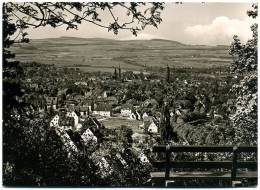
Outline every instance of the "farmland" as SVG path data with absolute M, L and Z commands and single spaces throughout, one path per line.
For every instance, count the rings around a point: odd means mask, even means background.
M 83 71 L 90 72 L 100 71 L 107 72 L 112 72 L 114 66 L 120 65 L 123 71 L 155 70 L 158 68 L 164 68 L 167 64 L 171 67 L 178 68 L 195 68 L 199 69 L 204 68 L 227 67 L 231 62 L 231 58 L 228 54 L 228 46 L 214 46 L 188 45 L 173 41 L 157 39 L 149 40 L 139 40 L 125 41 L 96 38 L 87 38 L 59 37 L 61 38 L 44 39 L 32 40 L 29 44 L 21 45 L 17 45 L 12 48 L 19 60 L 24 61 L 33 61 L 44 64 L 53 64 L 64 67 L 76 67 Z

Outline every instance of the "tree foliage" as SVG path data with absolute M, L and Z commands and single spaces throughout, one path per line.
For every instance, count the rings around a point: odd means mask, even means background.
M 230 52 L 233 58 L 233 63 L 231 67 L 232 74 L 236 76 L 240 79 L 239 84 L 233 85 L 233 90 L 237 96 L 236 107 L 236 112 L 231 117 L 231 118 L 235 132 L 235 137 L 234 142 L 240 144 L 257 144 L 257 44 L 258 38 L 257 27 L 256 23 L 251 26 L 252 34 L 253 32 L 252 38 L 245 43 L 247 44 L 242 44 L 238 37 L 239 36 L 234 36 L 234 40 L 231 45 Z M 253 6 L 253 10 L 248 11 L 248 16 L 256 19 L 258 7 L 255 3 Z
M 174 140 L 176 143 L 178 140 L 177 135 L 174 131 L 173 133 L 173 126 L 171 124 L 170 120 L 171 116 L 170 115 L 168 102 L 167 104 L 166 101 L 162 107 L 160 122 L 160 131 L 161 139 L 162 143 L 166 143 L 170 140 Z
M 25 29 L 31 26 L 35 28 L 48 25 L 52 27 L 66 26 L 66 29 L 78 29 L 79 25 L 84 22 L 88 22 L 111 31 L 115 34 L 118 34 L 119 30 L 130 30 L 136 36 L 138 31 L 143 30 L 146 26 L 150 25 L 157 27 L 162 20 L 160 14 L 163 7 L 162 3 L 138 3 L 134 2 L 128 3 L 122 3 L 118 2 L 110 3 L 86 2 L 82 3 L 76 2 L 48 2 L 40 3 L 36 2 L 24 3 L 14 3 L 10 2 L 5 4 L 4 8 L 6 13 L 8 13 L 13 19 L 8 21 L 15 25 L 15 27 L 21 30 Z M 106 23 L 101 20 L 103 12 L 107 12 L 110 16 L 112 22 Z M 118 17 L 115 13 L 118 8 L 124 10 L 127 20 Z M 23 36 L 27 36 L 24 32 Z

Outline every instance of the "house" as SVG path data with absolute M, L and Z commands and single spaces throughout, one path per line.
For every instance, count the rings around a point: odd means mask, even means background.
M 54 116 L 55 117 L 51 120 L 50 125 L 52 127 L 57 127 L 64 130 L 74 129 L 79 130 L 82 126 L 83 125 L 79 123 L 79 118 L 75 112 L 70 112 L 64 113 L 66 112 L 62 109 L 60 109 L 60 111 L 58 115 Z
M 130 114 L 129 119 L 134 120 L 141 120 L 141 117 L 139 113 L 137 112 L 139 111 L 135 111 Z
M 131 113 L 129 117 L 129 119 L 134 120 L 136 120 L 136 115 L 133 113 Z
M 121 111 L 121 116 L 126 117 L 130 117 L 131 113 L 132 113 L 131 109 L 127 108 L 122 108 Z
M 141 74 L 141 71 L 133 71 L 133 74 L 137 75 Z
M 68 130 L 66 131 L 70 138 L 77 147 L 77 148 L 81 149 L 85 146 L 80 134 L 80 132 L 76 131 Z
M 106 98 L 106 100 L 109 104 L 114 105 L 118 105 L 118 99 L 114 96 L 110 96 Z
M 33 79 L 29 78 L 25 80 L 30 83 L 31 82 L 33 81 L 31 80 Z
M 121 155 L 122 154 L 118 153 L 117 152 L 116 157 L 120 162 L 122 165 L 126 167 L 127 165 L 128 167 L 127 163 Z
M 66 130 L 72 129 L 73 126 L 74 128 L 74 118 L 72 117 L 67 117 L 64 115 L 60 115 L 59 124 L 58 122 L 58 127 L 63 129 Z
M 85 117 L 88 116 L 89 116 L 89 111 L 90 113 L 91 107 L 90 109 L 91 106 L 87 107 L 80 107 L 79 110 L 80 116 L 84 117 L 85 115 Z
M 183 116 L 184 118 L 182 111 L 179 109 L 178 108 L 175 112 L 176 116 L 176 123 L 179 124 L 183 124 L 184 123 Z
M 121 111 L 121 116 L 126 117 L 130 117 L 130 116 L 132 113 L 132 106 L 127 104 L 126 104 L 122 106 Z
M 89 77 L 88 80 L 93 81 L 97 80 L 96 79 L 96 77 L 92 76 L 94 77 Z
M 88 86 L 88 83 L 83 81 L 78 81 L 80 82 L 76 82 L 73 84 L 77 85 Z
M 96 136 L 94 135 L 93 131 L 89 128 L 85 130 L 85 131 L 81 136 L 81 137 L 85 144 L 88 144 L 88 142 L 93 141 L 96 143 L 97 143 L 97 139 L 98 140 Z
M 143 75 L 148 76 L 150 75 L 150 73 L 145 71 L 144 70 Z
M 45 110 L 44 107 L 42 107 L 38 106 L 38 112 L 43 114 Z
M 59 96 L 63 95 L 67 95 L 68 89 L 69 88 L 67 88 L 59 90 L 57 95 Z
M 52 127 L 54 127 L 56 133 L 60 138 L 63 143 L 63 145 L 68 153 L 68 158 L 72 157 L 76 152 L 77 154 L 78 150 L 76 146 L 72 140 L 71 139 L 67 132 L 69 130 L 67 129 L 72 129 L 72 124 L 74 123 L 73 118 L 69 118 L 62 112 L 58 114 L 60 115 L 55 115 L 53 119 L 51 120 L 50 125 Z
M 101 157 L 97 163 L 97 165 L 100 169 L 101 175 L 101 177 L 106 177 L 112 173 L 113 171 L 113 170 L 105 157 Z
M 150 164 L 150 162 L 147 156 L 143 153 L 141 149 L 136 147 L 133 147 L 131 150 L 133 154 L 137 156 L 143 165 L 144 164 Z
M 99 155 L 101 154 L 94 152 L 91 156 L 91 158 L 96 166 L 99 168 L 97 171 L 99 175 L 103 178 L 108 176 L 113 172 L 113 168 L 110 165 L 108 161 L 108 156 L 107 156 L 103 154 Z
M 152 133 L 159 133 L 159 124 L 158 120 L 154 117 L 147 117 L 146 119 L 145 117 L 143 124 L 139 126 L 142 127 L 143 127 L 145 132 Z
M 154 123 L 154 119 L 149 125 L 147 130 L 148 130 L 149 133 L 158 133 L 159 132 L 158 127 L 158 125 L 155 121 Z
M 104 156 L 103 158 L 102 156 L 101 161 L 100 163 L 99 161 L 99 165 L 101 169 L 108 169 L 109 168 L 109 164 Z
M 91 112 L 94 107 L 94 104 L 92 99 L 86 98 L 81 102 L 81 107 L 86 107 L 84 108 L 88 107 L 90 112 Z
M 132 99 L 128 99 L 126 102 L 126 105 L 131 106 L 129 107 L 133 107 L 130 105 L 139 105 L 139 102 L 133 98 Z
M 141 120 L 142 119 L 141 115 L 142 114 L 137 111 L 136 112 L 137 120 Z
M 55 127 L 59 125 L 59 115 L 55 115 L 53 119 L 52 119 L 50 123 L 50 127 Z
M 74 100 L 79 103 L 80 102 L 82 102 L 84 98 L 84 96 L 80 95 L 76 94 L 78 95 L 74 95 L 73 100 Z
M 91 97 L 92 95 L 92 91 L 87 91 L 89 92 L 84 92 L 84 96 L 87 97 Z
M 93 114 L 96 115 L 107 117 L 110 117 L 111 116 L 111 112 L 112 108 L 111 105 L 104 103 L 100 103 L 96 105 L 93 111 Z
M 103 93 L 103 97 L 106 98 L 107 98 L 107 92 L 105 90 Z
M 150 162 L 147 156 L 143 153 L 141 153 L 140 155 L 139 153 L 139 158 L 142 163 L 146 164 L 150 164 Z
M 65 103 L 67 107 L 71 109 L 75 109 L 75 106 L 79 103 L 77 101 L 73 99 L 68 99 L 70 100 L 66 100 Z
M 101 142 L 103 138 L 103 134 L 100 131 L 100 130 L 102 126 L 96 118 L 88 117 L 84 122 L 82 128 L 79 133 L 81 134 L 82 138 L 84 141 L 86 143 L 91 140 L 97 143 L 97 142 Z
M 74 154 L 72 153 L 77 153 L 78 151 L 78 149 L 74 143 L 70 138 L 67 132 L 59 128 L 55 128 L 55 130 L 58 136 L 60 136 L 61 140 L 62 141 L 66 151 L 68 152 L 68 157 L 70 157 Z
M 176 111 L 172 110 L 169 110 L 171 118 L 172 117 L 176 116 L 175 115 L 174 112 Z
M 87 117 L 89 118 L 86 118 L 83 124 L 83 128 L 85 129 L 88 128 L 92 128 L 99 129 L 103 126 L 102 125 L 96 118 L 92 117 Z
M 143 107 L 148 108 L 154 108 L 158 106 L 158 102 L 154 99 L 148 99 L 143 102 Z
M 30 84 L 30 88 L 36 90 L 38 90 L 39 86 L 37 85 L 39 84 L 34 83 Z
M 79 124 L 79 118 L 77 114 L 76 115 L 75 111 L 70 111 L 72 112 L 67 112 L 66 116 L 69 117 L 75 118 L 74 119 L 74 127 L 77 127 Z
M 143 119 L 148 117 L 148 115 L 145 111 L 142 116 Z
M 58 99 L 57 97 L 46 97 L 45 100 L 46 98 L 47 109 L 49 109 L 52 105 L 53 109 L 57 110 L 55 109 L 57 109 L 57 105 Z

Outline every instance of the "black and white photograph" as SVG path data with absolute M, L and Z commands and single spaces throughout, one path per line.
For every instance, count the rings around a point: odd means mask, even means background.
M 235 1 L 178 2 L 170 1 L 165 2 L 131 1 L 114 2 L 68 1 L 36 1 L 32 2 L 14 1 L 1 1 L 2 31 L 2 91 L 2 128 L 2 186 L 16 188 L 20 187 L 31 188 L 45 187 L 116 188 L 218 188 L 257 187 L 258 177 L 257 143 L 258 139 L 257 69 L 258 59 L 258 1 Z

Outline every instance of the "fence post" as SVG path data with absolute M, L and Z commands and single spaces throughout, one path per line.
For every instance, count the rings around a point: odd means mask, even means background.
M 232 162 L 232 166 L 231 177 L 231 181 L 233 187 L 233 180 L 234 182 L 236 178 L 237 166 L 237 160 L 238 152 L 238 148 L 239 147 L 235 146 L 233 148 L 233 153 L 232 157 L 233 155 Z
M 165 165 L 166 163 L 165 168 L 165 180 L 168 180 L 170 176 L 170 147 L 168 144 L 166 147 L 166 160 Z

